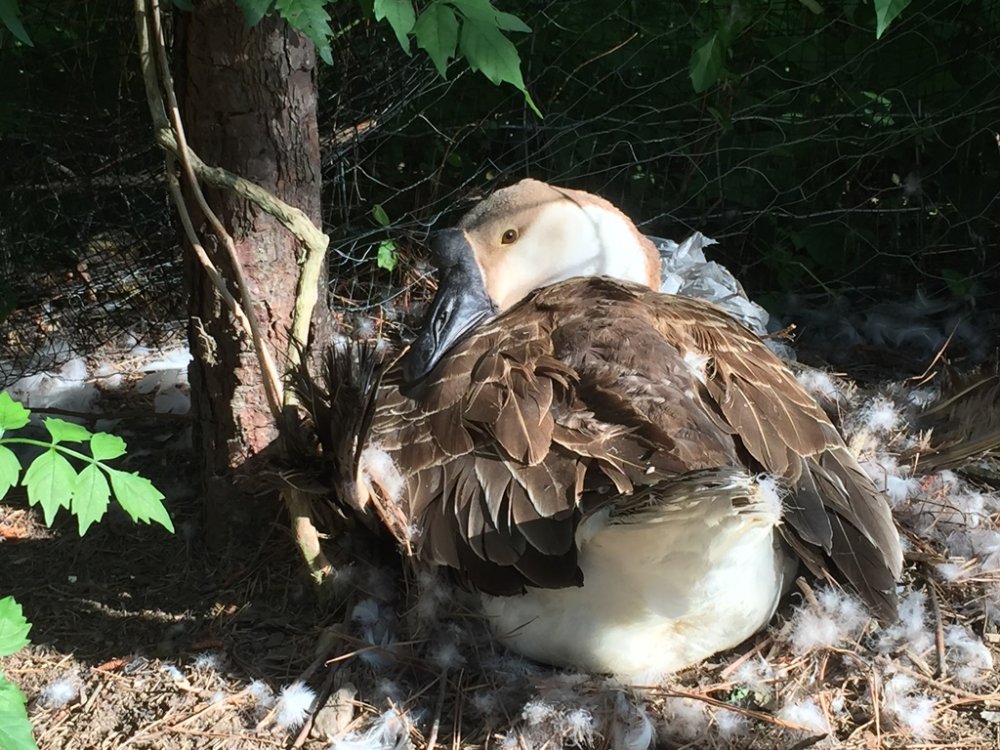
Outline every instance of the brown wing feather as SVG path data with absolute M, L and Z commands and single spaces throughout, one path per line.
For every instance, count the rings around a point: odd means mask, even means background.
M 528 585 L 553 587 L 581 584 L 573 535 L 582 516 L 622 495 L 648 489 L 686 472 L 734 467 L 784 476 L 793 491 L 785 509 L 789 542 L 814 569 L 827 558 L 883 616 L 890 614 L 902 556 L 886 502 L 857 465 L 820 407 L 762 342 L 710 304 L 654 293 L 633 285 L 593 278 L 572 280 L 540 290 L 457 346 L 422 384 L 404 396 L 398 390 L 398 375 L 386 377 L 370 436 L 394 458 L 408 480 L 402 508 L 420 528 L 418 555 L 461 570 L 476 586 L 492 593 L 513 593 Z M 702 373 L 685 358 L 693 354 L 706 363 Z

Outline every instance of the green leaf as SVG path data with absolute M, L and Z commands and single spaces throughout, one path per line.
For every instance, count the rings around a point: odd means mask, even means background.
M 502 30 L 525 33 L 529 33 L 533 30 L 519 18 L 511 13 L 503 12 L 498 11 L 496 17 L 498 27 Z
M 383 240 L 379 245 L 377 255 L 377 263 L 378 267 L 386 270 L 392 272 L 396 266 L 398 261 L 396 252 L 397 248 L 396 244 L 391 240 Z
M 0 446 L 0 499 L 2 499 L 12 487 L 16 485 L 21 469 L 21 465 L 16 455 L 8 448 L 4 446 Z
M 876 38 L 880 39 L 889 26 L 909 4 L 911 0 L 874 0 L 877 19 Z
M 154 520 L 173 534 L 174 528 L 165 508 L 161 502 L 164 496 L 157 490 L 149 480 L 135 473 L 129 473 L 118 470 L 109 470 L 112 488 L 118 503 L 130 516 L 135 521 L 150 522 Z
M 110 489 L 104 474 L 96 464 L 89 464 L 80 472 L 75 485 L 71 503 L 71 512 L 77 516 L 80 537 L 84 535 L 91 524 L 100 520 L 106 513 L 110 496 Z
M 492 82 L 498 85 L 503 82 L 509 82 L 523 92 L 525 88 L 520 69 L 520 60 L 515 47 L 501 32 L 498 28 L 467 17 L 461 28 L 460 39 L 460 49 L 472 69 L 481 72 Z
M 27 487 L 28 500 L 32 506 L 41 502 L 45 524 L 50 525 L 60 507 L 69 508 L 77 476 L 76 472 L 68 460 L 53 448 L 38 456 L 29 467 L 22 478 L 21 485 Z
M 389 216 L 381 204 L 375 204 L 372 209 L 372 215 L 377 224 L 383 227 L 387 227 L 390 223 Z
M 448 2 L 466 18 L 507 31 L 521 32 L 526 33 L 530 32 L 531 28 L 515 15 L 497 10 L 489 0 L 448 0 Z
M 80 425 L 57 418 L 45 418 L 43 421 L 54 443 L 64 442 L 77 443 L 84 442 L 90 439 L 92 435 L 90 431 Z
M 455 55 L 458 39 L 458 21 L 452 8 L 442 2 L 435 2 L 422 12 L 414 27 L 417 45 L 428 54 L 443 79 L 446 75 L 447 61 Z
M 179 9 L 186 12 L 193 12 L 193 5 L 191 0 L 172 0 L 173 5 Z
M 100 432 L 93 436 L 90 443 L 90 448 L 91 454 L 95 460 L 103 461 L 117 458 L 126 453 L 126 444 L 124 440 L 116 435 Z
M 972 279 L 968 274 L 952 269 L 944 269 L 941 273 L 942 278 L 946 283 L 951 294 L 958 299 L 964 298 L 969 292 L 972 285 Z
M 8 656 L 17 652 L 29 643 L 28 634 L 31 628 L 24 615 L 20 604 L 11 595 L 0 599 L 0 657 Z
M 246 19 L 249 26 L 252 27 L 259 23 L 267 13 L 274 5 L 274 0 L 236 0 L 237 5 L 243 10 Z
M 7 750 L 38 750 L 32 735 L 32 727 L 26 711 L 26 698 L 16 685 L 0 674 L 0 748 Z
M 699 41 L 695 47 L 691 56 L 689 74 L 695 92 L 700 93 L 704 92 L 719 80 L 724 71 L 725 46 L 719 32 L 715 32 Z
M 313 42 L 321 58 L 328 64 L 332 64 L 332 53 L 329 42 L 332 32 L 330 25 L 330 18 L 324 7 L 324 0 L 276 0 L 275 7 L 281 17 L 287 21 L 292 28 L 302 33 Z
M 16 401 L 6 392 L 0 392 L 0 435 L 9 430 L 17 430 L 27 425 L 30 420 L 30 412 L 22 405 Z
M 375 0 L 374 7 L 375 19 L 380 21 L 386 18 L 396 35 L 400 45 L 406 53 L 410 54 L 409 34 L 414 28 L 416 16 L 411 0 Z
M 20 19 L 20 11 L 18 5 L 18 0 L 0 0 L 0 20 L 15 37 L 23 43 L 29 46 L 34 46 Z

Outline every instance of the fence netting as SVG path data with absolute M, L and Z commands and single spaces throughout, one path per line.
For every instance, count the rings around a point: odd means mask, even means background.
M 729 267 L 754 297 L 788 323 L 825 308 L 845 317 L 892 304 L 936 321 L 942 331 L 966 324 L 971 355 L 988 356 L 997 330 L 1000 210 L 1000 6 L 987 0 L 912 5 L 878 42 L 871 4 L 733 3 L 639 3 L 623 0 L 519 0 L 502 5 L 521 16 L 534 30 L 518 39 L 527 84 L 544 117 L 536 117 L 516 90 L 492 85 L 457 61 L 443 81 L 422 52 L 405 55 L 388 28 L 364 18 L 354 3 L 335 3 L 334 64 L 320 75 L 325 230 L 330 234 L 331 295 L 347 333 L 368 338 L 413 310 L 429 289 L 422 245 L 431 226 L 456 218 L 474 199 L 526 175 L 597 192 L 621 206 L 646 232 L 679 240 L 696 230 L 719 241 L 710 254 Z M 36 3 L 44 59 L 4 37 L 0 52 L 0 77 L 7 90 L 0 105 L 0 360 L 5 380 L 105 347 L 153 346 L 183 330 L 184 302 L 178 237 L 162 178 L 162 158 L 152 141 L 135 53 L 133 20 L 127 3 L 67 3 Z M 697 94 L 688 73 L 692 49 L 725 24 L 737 30 L 723 56 L 721 80 Z

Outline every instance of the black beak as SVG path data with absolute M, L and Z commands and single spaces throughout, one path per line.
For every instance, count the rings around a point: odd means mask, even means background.
M 460 341 L 464 335 L 496 313 L 496 309 L 486 290 L 481 270 L 474 256 L 474 252 L 463 231 L 457 228 L 438 231 L 431 239 L 431 249 L 434 262 L 439 271 L 439 287 L 421 330 L 402 361 L 403 375 L 407 384 L 412 384 L 427 375 L 450 348 Z

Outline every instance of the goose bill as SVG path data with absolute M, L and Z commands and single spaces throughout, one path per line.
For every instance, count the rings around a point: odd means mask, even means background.
M 403 359 L 403 374 L 407 384 L 413 384 L 425 377 L 434 367 L 443 355 L 479 324 L 495 315 L 496 309 L 486 290 L 482 272 L 475 258 L 474 251 L 461 230 L 453 229 L 440 232 L 432 238 L 431 247 L 435 263 L 439 270 L 439 287 L 421 330 Z

